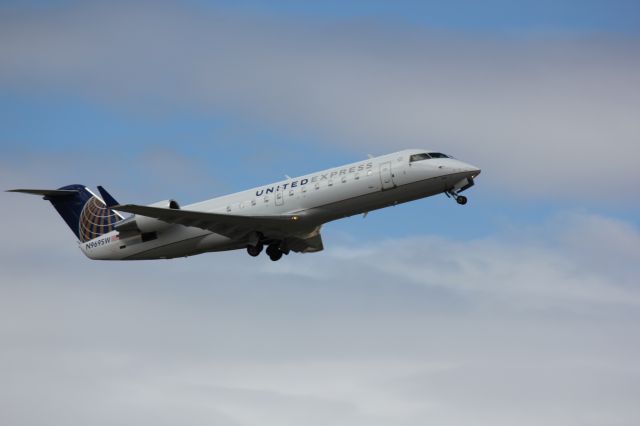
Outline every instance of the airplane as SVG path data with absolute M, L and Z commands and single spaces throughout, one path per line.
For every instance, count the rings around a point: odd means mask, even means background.
M 264 250 L 273 262 L 292 252 L 309 253 L 324 250 L 320 231 L 323 224 L 339 219 L 407 202 L 443 193 L 461 205 L 467 204 L 467 198 L 459 194 L 474 185 L 474 179 L 482 172 L 479 168 L 439 152 L 422 149 L 409 149 L 293 178 L 219 197 L 181 207 L 175 200 L 170 199 L 148 205 L 120 204 L 101 186 L 97 186 L 100 197 L 83 185 L 74 184 L 55 189 L 15 189 L 7 191 L 38 195 L 52 204 L 78 238 L 79 247 L 88 258 L 96 260 L 140 260 L 184 257 L 210 252 L 244 249 L 252 256 L 258 256 Z M 133 214 L 125 218 L 122 213 Z

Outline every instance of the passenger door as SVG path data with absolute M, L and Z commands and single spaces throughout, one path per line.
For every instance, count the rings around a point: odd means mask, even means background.
M 277 190 L 276 188 L 275 199 L 275 205 L 278 206 L 282 206 L 284 203 L 284 190 L 283 190 L 278 186 Z
M 394 184 L 392 176 L 392 169 L 391 162 L 389 161 L 380 164 L 380 175 L 382 190 L 390 189 L 394 187 Z

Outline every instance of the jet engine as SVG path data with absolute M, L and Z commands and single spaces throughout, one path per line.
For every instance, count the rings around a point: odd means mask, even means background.
M 120 232 L 125 233 L 135 231 L 135 234 L 142 233 L 140 234 L 154 233 L 162 230 L 172 225 L 171 224 L 151 217 L 139 215 L 135 215 L 127 219 L 117 226 L 116 227 Z M 180 209 L 179 203 L 172 199 L 168 199 L 151 204 L 148 207 L 152 207 L 168 209 Z

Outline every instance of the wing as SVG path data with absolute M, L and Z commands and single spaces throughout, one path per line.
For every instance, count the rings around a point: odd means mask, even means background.
M 234 215 L 177 209 L 173 209 L 127 204 L 112 206 L 113 210 L 121 211 L 154 218 L 168 223 L 201 228 L 235 239 L 248 238 L 251 234 L 260 233 L 268 238 L 286 240 L 287 245 L 292 251 L 306 252 L 323 250 L 318 224 L 306 222 L 304 216 L 292 215 L 264 216 L 248 216 Z M 116 225 L 116 229 L 129 233 L 132 222 L 126 221 L 121 225 Z

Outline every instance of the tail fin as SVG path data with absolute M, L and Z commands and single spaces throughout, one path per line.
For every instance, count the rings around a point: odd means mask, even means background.
M 69 185 L 56 190 L 22 189 L 11 190 L 7 192 L 17 192 L 40 195 L 50 202 L 81 242 L 85 242 L 112 231 L 116 222 L 124 219 L 120 214 L 112 210 L 99 198 L 83 185 Z M 108 202 L 115 201 L 111 196 Z

